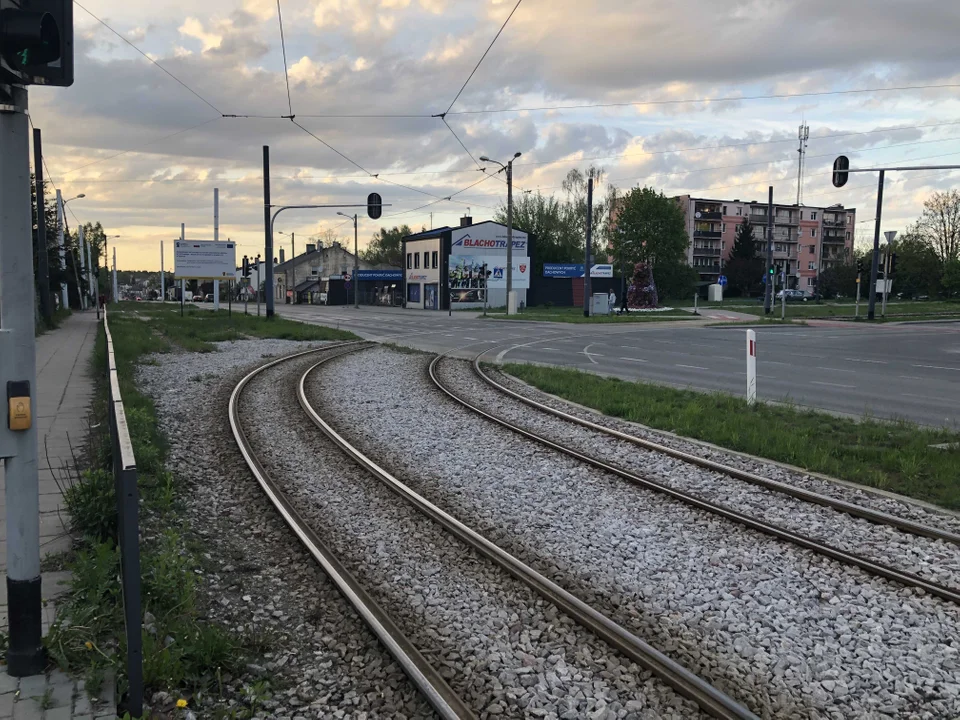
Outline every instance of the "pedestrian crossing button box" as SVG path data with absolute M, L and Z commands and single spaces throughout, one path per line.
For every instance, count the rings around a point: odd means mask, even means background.
M 30 429 L 32 424 L 31 409 L 30 386 L 29 381 L 7 381 L 8 414 L 8 429 L 12 431 L 22 431 Z

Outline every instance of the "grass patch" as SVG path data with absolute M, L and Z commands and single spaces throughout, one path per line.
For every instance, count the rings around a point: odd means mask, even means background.
M 35 328 L 35 337 L 45 333 L 59 328 L 67 318 L 72 315 L 72 311 L 68 308 L 59 308 L 53 312 L 49 321 L 41 318 L 38 324 Z
M 537 306 L 526 308 L 516 315 L 508 316 L 506 314 L 488 313 L 488 317 L 500 320 L 516 320 L 557 322 L 577 324 L 587 323 L 591 324 L 661 322 L 695 319 L 690 312 L 673 309 L 660 312 L 641 313 L 635 312 L 620 316 L 616 315 L 584 317 L 582 307 L 547 307 Z
M 771 459 L 867 486 L 880 488 L 954 509 L 960 509 L 960 445 L 946 450 L 930 448 L 932 444 L 960 442 L 960 433 L 920 427 L 907 422 L 884 422 L 866 418 L 860 421 L 837 417 L 811 410 L 760 403 L 750 407 L 740 398 L 720 393 L 710 394 L 602 377 L 578 371 L 511 363 L 502 370 L 548 393 L 591 407 L 605 414 L 765 458 Z
M 935 319 L 939 317 L 953 317 L 960 316 L 960 302 L 952 301 L 900 301 L 887 303 L 886 321 L 917 319 Z M 807 302 L 793 302 L 787 304 L 787 316 L 797 318 L 819 318 L 854 319 L 856 307 L 854 302 L 825 302 L 819 305 L 812 300 Z M 747 314 L 764 315 L 763 302 L 752 303 L 745 301 L 740 305 L 735 301 L 728 301 L 727 307 Z M 867 300 L 862 300 L 860 304 L 860 317 L 865 320 L 868 307 Z M 877 302 L 876 307 L 876 317 L 880 319 L 881 304 Z M 778 301 L 775 312 L 779 313 L 780 304 Z
M 356 340 L 352 333 L 275 318 L 260 318 L 191 308 L 181 319 L 178 308 L 129 303 L 111 308 L 110 321 L 121 390 L 138 467 L 141 502 L 141 566 L 143 619 L 143 666 L 147 698 L 160 689 L 176 697 L 222 692 L 222 676 L 238 674 L 264 639 L 241 637 L 206 621 L 196 582 L 202 567 L 202 549 L 190 541 L 179 516 L 179 481 L 166 467 L 168 445 L 159 428 L 153 399 L 141 392 L 135 376 L 137 365 L 151 354 L 177 350 L 212 351 L 214 342 L 255 337 L 301 340 Z M 82 537 L 77 549 L 62 560 L 73 576 L 69 594 L 58 604 L 58 618 L 45 641 L 52 660 L 66 671 L 85 675 L 90 689 L 102 683 L 107 670 L 116 674 L 119 692 L 125 691 L 125 640 L 109 430 L 107 421 L 106 340 L 101 328 L 94 348 L 93 367 L 98 384 L 92 415 L 102 419 L 91 436 L 90 467 L 78 473 L 64 493 L 74 532 Z

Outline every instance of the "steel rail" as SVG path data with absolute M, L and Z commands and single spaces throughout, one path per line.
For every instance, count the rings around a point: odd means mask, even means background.
M 436 375 L 436 365 L 446 356 L 438 354 L 432 361 L 428 369 L 429 377 L 441 391 L 453 400 L 481 416 L 521 436 L 569 456 L 593 467 L 615 475 L 647 489 L 661 493 L 693 507 L 736 522 L 746 527 L 772 536 L 840 562 L 857 567 L 876 576 L 905 585 L 922 589 L 930 594 L 960 605 L 960 590 L 943 585 L 822 543 L 816 540 L 755 518 L 721 504 L 711 502 L 578 451 L 562 445 L 492 414 L 457 395 L 444 385 Z
M 728 720 L 759 720 L 751 711 L 648 644 L 635 635 L 504 550 L 411 489 L 349 442 L 317 413 L 306 396 L 305 384 L 311 373 L 333 357 L 323 359 L 306 370 L 299 381 L 298 400 L 302 408 L 318 428 L 350 457 L 394 492 L 461 541 L 501 567 L 569 615 L 582 626 L 631 659 L 652 672 L 679 693 L 694 701 L 703 711 L 717 718 Z
M 354 341 L 296 353 L 269 362 L 248 373 L 234 388 L 229 401 L 229 421 L 238 446 L 248 466 L 265 493 L 294 533 L 337 586 L 343 596 L 349 602 L 441 718 L 445 720 L 475 720 L 476 716 L 470 707 L 460 699 L 438 672 L 403 633 L 322 540 L 293 505 L 289 498 L 269 476 L 257 457 L 243 430 L 239 410 L 239 398 L 247 384 L 262 371 L 284 362 L 318 352 L 335 351 L 327 359 L 368 347 L 369 343 Z
M 495 389 L 533 408 L 587 428 L 682 461 L 809 502 L 825 506 L 879 524 L 888 525 L 912 534 L 960 545 L 960 535 L 944 530 L 838 499 L 757 475 L 748 471 L 725 465 L 721 463 L 613 429 L 549 406 L 519 393 L 499 383 L 480 368 L 480 358 L 487 350 L 475 357 L 473 363 L 474 373 Z

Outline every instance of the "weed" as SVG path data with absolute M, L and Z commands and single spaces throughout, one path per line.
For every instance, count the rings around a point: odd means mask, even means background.
M 42 696 L 36 696 L 35 698 L 41 711 L 45 711 L 49 709 L 53 706 L 53 701 L 52 688 L 47 687 Z
M 117 532 L 117 520 L 114 481 L 111 472 L 104 469 L 94 469 L 80 473 L 77 480 L 64 490 L 64 500 L 74 529 L 95 542 L 101 542 L 115 537 Z

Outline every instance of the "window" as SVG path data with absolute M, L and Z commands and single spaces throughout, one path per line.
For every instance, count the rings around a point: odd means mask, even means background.
M 722 210 L 722 214 L 725 215 L 727 215 L 727 207 L 728 206 L 724 205 Z
M 737 211 L 737 215 L 740 216 L 742 215 L 742 207 L 740 206 L 738 206 Z
M 812 262 L 808 262 L 808 270 L 816 270 L 815 263 L 811 261 Z
M 421 299 L 421 286 L 419 283 L 407 284 L 407 301 L 413 303 L 420 303 Z
M 812 220 L 816 220 L 817 218 L 817 213 L 815 212 L 811 212 L 810 215 L 810 219 Z
M 811 237 L 815 238 L 816 236 L 817 238 L 817 229 L 815 228 L 811 228 Z
M 437 270 L 438 266 L 438 251 L 433 251 L 432 254 L 432 268 Z
M 852 217 L 851 215 L 847 215 L 846 218 L 846 222 L 848 225 L 852 224 Z
M 807 285 L 808 287 L 812 287 L 814 284 L 814 278 L 810 277 L 808 277 L 807 280 Z
M 411 253 L 407 253 L 406 258 L 406 266 L 408 269 L 412 269 L 412 255 Z
M 414 269 L 419 269 L 420 267 L 420 254 L 415 252 L 413 257 L 414 263 Z
M 721 244 L 721 249 L 722 251 L 725 250 L 725 241 L 722 241 Z
M 726 223 L 722 223 L 721 226 L 721 232 L 725 233 L 726 231 Z
M 848 230 L 845 235 L 846 240 L 849 241 L 851 238 L 851 234 Z
M 811 254 L 815 254 L 816 252 L 816 246 L 814 245 L 809 245 L 809 253 Z
M 311 267 L 311 275 L 315 276 L 320 274 L 320 267 Z
M 430 267 L 429 256 L 429 252 L 424 250 L 423 255 L 423 265 L 424 269 L 428 269 Z

